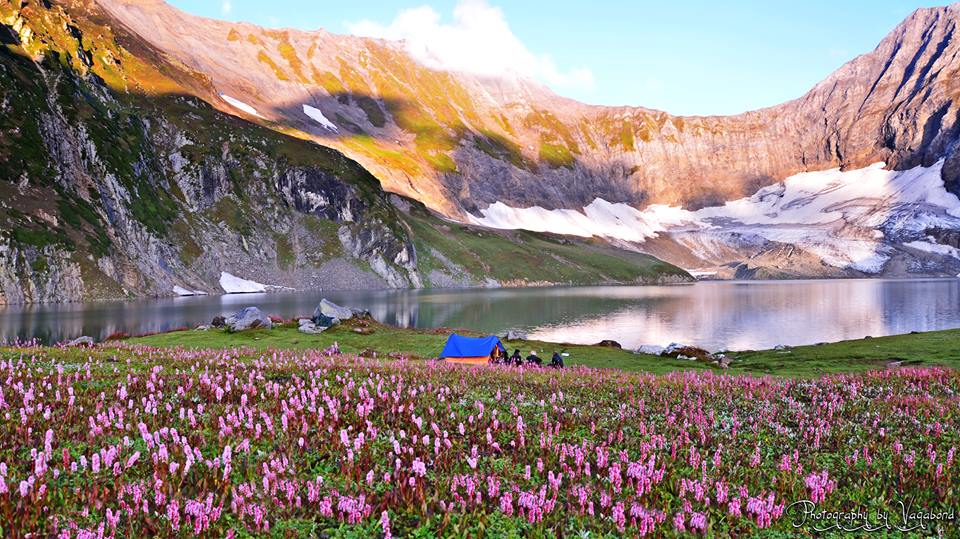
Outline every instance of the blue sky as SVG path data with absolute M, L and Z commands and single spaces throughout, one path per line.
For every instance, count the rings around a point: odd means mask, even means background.
M 564 2 L 541 0 L 363 0 L 350 2 L 323 0 L 167 0 L 181 9 L 207 17 L 250 22 L 264 26 L 309 29 L 323 28 L 332 32 L 408 38 L 424 51 L 423 61 L 442 67 L 476 69 L 483 74 L 509 69 L 540 79 L 562 95 L 594 104 L 647 106 L 678 114 L 728 114 L 773 105 L 799 96 L 846 61 L 873 48 L 893 27 L 918 7 L 940 5 L 944 2 L 881 0 L 738 1 L 730 2 L 679 0 L 674 2 L 599 0 L 587 2 Z

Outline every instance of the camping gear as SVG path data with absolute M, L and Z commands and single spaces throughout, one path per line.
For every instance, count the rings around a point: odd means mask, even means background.
M 494 356 L 502 356 L 506 355 L 506 350 L 498 337 L 492 336 L 478 338 L 466 337 L 454 333 L 450 335 L 441 354 L 440 358 L 450 362 L 477 365 L 490 363 Z

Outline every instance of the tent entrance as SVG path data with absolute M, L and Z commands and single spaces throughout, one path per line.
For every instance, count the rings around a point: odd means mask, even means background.
M 445 358 L 445 361 L 452 363 L 472 365 L 485 365 L 490 362 L 491 358 L 490 356 L 481 356 L 477 357 L 451 357 Z

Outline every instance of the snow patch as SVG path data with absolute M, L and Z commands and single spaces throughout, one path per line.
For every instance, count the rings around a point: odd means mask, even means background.
M 268 286 L 256 282 L 238 277 L 226 272 L 222 272 L 220 276 L 219 283 L 221 287 L 227 294 L 244 293 L 259 293 L 266 292 Z
M 548 210 L 538 206 L 526 208 L 514 208 L 498 202 L 481 211 L 481 216 L 467 215 L 471 223 L 497 229 L 520 229 L 584 237 L 600 237 L 637 242 L 642 242 L 673 226 L 697 223 L 693 213 L 680 208 L 661 205 L 653 205 L 641 211 L 622 203 L 611 203 L 598 197 L 581 211 L 569 209 Z
M 203 291 L 195 290 L 190 290 L 182 287 L 176 284 L 173 288 L 173 293 L 178 296 L 184 297 L 189 296 L 200 296 L 207 295 L 207 293 Z
M 322 111 L 309 105 L 304 104 L 302 107 L 304 114 L 317 122 L 322 126 L 330 131 L 337 132 L 338 130 L 337 126 L 328 119 L 325 116 Z
M 253 107 L 237 99 L 225 94 L 220 94 L 221 99 L 222 99 L 233 107 L 244 112 L 248 114 L 260 118 L 264 117 Z

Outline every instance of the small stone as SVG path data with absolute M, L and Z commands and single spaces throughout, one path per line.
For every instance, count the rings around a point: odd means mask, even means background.
M 93 338 L 89 336 L 82 336 L 68 342 L 66 346 L 75 347 L 91 347 L 95 345 L 95 342 Z
M 305 334 L 319 334 L 329 328 L 326 327 L 318 326 L 311 321 L 308 320 L 304 321 L 302 319 L 300 325 L 299 323 L 298 331 Z

